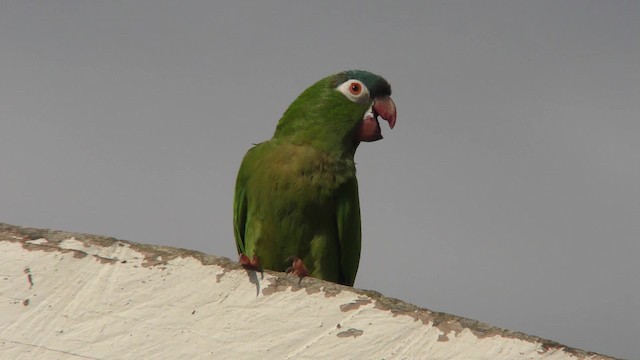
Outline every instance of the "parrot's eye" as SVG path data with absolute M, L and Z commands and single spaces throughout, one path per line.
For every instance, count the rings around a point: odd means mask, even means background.
M 371 101 L 367 87 L 360 81 L 354 79 L 350 79 L 337 87 L 337 89 L 351 101 L 356 103 L 360 103 L 362 104 Z
M 357 83 L 358 82 L 354 82 L 350 84 L 350 89 L 349 89 L 352 94 L 357 96 L 358 95 L 362 92 L 362 89 L 361 84 Z

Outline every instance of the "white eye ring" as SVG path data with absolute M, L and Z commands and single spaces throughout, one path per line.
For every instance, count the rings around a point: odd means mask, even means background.
M 361 81 L 354 79 L 350 79 L 337 87 L 337 90 L 347 97 L 350 101 L 362 104 L 370 101 L 370 94 L 368 89 Z

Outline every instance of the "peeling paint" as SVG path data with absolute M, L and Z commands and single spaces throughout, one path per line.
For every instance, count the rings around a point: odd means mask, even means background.
M 362 298 L 362 297 L 348 304 L 344 304 L 340 305 L 340 310 L 344 312 L 355 310 L 359 308 L 361 306 L 366 305 L 371 303 L 371 300 L 367 298 Z
M 262 293 L 265 297 L 266 296 L 272 295 L 278 292 L 283 292 L 288 290 L 292 288 L 292 285 L 285 282 L 284 279 L 276 278 L 275 281 L 268 281 L 268 284 L 262 288 Z
M 226 272 L 226 270 L 222 270 L 224 271 L 216 275 L 216 283 L 220 283 L 222 279 Z
M 48 241 L 48 240 L 44 238 L 40 238 L 35 240 L 31 240 L 25 241 L 28 243 L 38 245 L 43 245 L 47 243 Z M 14 238 L 19 239 L 21 240 L 22 239 L 18 237 L 14 237 Z

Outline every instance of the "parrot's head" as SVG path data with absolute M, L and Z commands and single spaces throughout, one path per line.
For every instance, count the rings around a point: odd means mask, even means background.
M 349 70 L 326 77 L 306 89 L 289 107 L 278 124 L 274 137 L 288 137 L 295 142 L 308 143 L 323 148 L 345 152 L 353 152 L 361 141 L 370 142 L 382 139 L 382 132 L 378 121 L 378 117 L 386 120 L 391 128 L 395 127 L 396 115 L 396 106 L 390 97 L 392 88 L 384 78 L 370 72 L 359 70 Z

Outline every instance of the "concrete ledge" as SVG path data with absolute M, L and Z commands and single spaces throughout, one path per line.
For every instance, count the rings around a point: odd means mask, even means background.
M 473 320 L 431 311 L 370 291 L 355 289 L 307 277 L 298 285 L 297 278 L 281 273 L 266 271 L 263 276 L 246 270 L 231 260 L 184 249 L 140 244 L 107 237 L 13 226 L 0 223 L 0 359 L 245 359 L 503 359 L 614 359 L 599 354 L 566 347 L 552 341 L 490 326 Z

